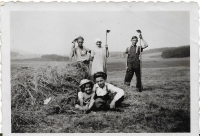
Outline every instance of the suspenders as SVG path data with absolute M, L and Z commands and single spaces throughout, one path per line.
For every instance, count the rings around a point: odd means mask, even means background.
M 136 52 L 135 52 L 137 55 L 138 51 L 139 46 L 136 46 Z M 128 49 L 128 54 L 130 54 L 130 47 L 128 47 L 128 48 L 127 51 Z
M 106 87 L 106 91 L 107 93 L 103 96 L 97 96 L 97 93 L 96 92 L 98 87 L 95 88 L 95 94 L 96 98 L 99 97 L 106 97 L 108 95 L 109 91 L 107 85 L 105 85 Z

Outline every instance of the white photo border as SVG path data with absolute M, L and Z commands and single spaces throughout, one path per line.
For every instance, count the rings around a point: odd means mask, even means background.
M 190 96 L 191 104 L 190 108 L 191 112 L 191 132 L 189 133 L 129 133 L 125 135 L 149 135 L 147 136 L 156 135 L 174 135 L 179 136 L 195 135 L 199 133 L 199 129 L 198 124 L 199 124 L 198 115 L 199 110 L 198 101 L 199 96 L 198 93 L 198 76 L 197 72 L 199 71 L 198 67 L 199 53 L 199 48 L 198 41 L 199 37 L 198 32 L 198 28 L 199 24 L 198 19 L 198 5 L 193 2 L 189 3 L 181 2 L 177 3 L 173 2 L 162 3 L 164 2 L 150 2 L 146 3 L 142 2 L 134 2 L 126 3 L 128 2 L 112 3 L 108 3 L 104 2 L 98 3 L 93 2 L 89 3 L 84 3 L 80 2 L 76 3 L 59 3 L 55 2 L 47 3 L 41 2 L 43 3 L 36 3 L 32 2 L 26 3 L 17 2 L 17 3 L 10 2 L 5 4 L 1 8 L 1 30 L 2 36 L 1 34 L 2 48 L 1 46 L 2 54 L 2 79 L 1 77 L 2 83 L 2 114 L 3 112 L 2 119 L 2 129 L 3 135 L 9 136 L 13 135 L 58 135 L 57 133 L 51 134 L 45 133 L 47 134 L 40 134 L 42 133 L 35 134 L 31 133 L 27 134 L 21 134 L 11 133 L 11 94 L 10 89 L 11 91 L 10 78 L 10 12 L 13 11 L 46 11 L 83 11 L 81 10 L 101 11 L 102 7 L 93 6 L 91 5 L 96 4 L 104 6 L 104 10 L 109 11 L 121 11 L 125 10 L 136 11 L 144 11 L 141 7 L 145 7 L 145 11 L 185 11 L 190 11 L 190 55 L 191 53 L 190 60 Z M 130 4 L 134 6 L 134 10 L 129 8 L 126 4 Z M 87 8 L 80 8 L 84 5 L 89 7 Z M 87 133 L 80 135 L 88 135 Z M 117 9 L 116 4 L 119 4 Z M 61 135 L 67 135 L 65 134 L 58 134 Z M 75 133 L 71 135 L 77 135 Z M 94 135 L 93 133 L 89 135 Z

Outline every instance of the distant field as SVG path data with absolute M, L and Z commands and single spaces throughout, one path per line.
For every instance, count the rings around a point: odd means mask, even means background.
M 169 59 L 155 58 L 157 59 L 151 58 L 145 59 L 145 58 L 144 56 L 142 63 L 142 68 L 157 68 L 174 67 L 190 67 L 190 59 L 188 58 L 177 58 Z M 125 70 L 126 68 L 126 59 L 124 58 L 120 58 L 116 59 L 112 58 L 109 58 L 108 61 L 108 66 L 107 64 L 108 70 L 109 71 L 116 71 Z
M 113 111 L 91 113 L 87 114 L 77 113 L 63 113 L 45 114 L 45 111 L 37 110 L 31 111 L 31 116 L 26 116 L 29 118 L 33 116 L 37 121 L 37 123 L 30 126 L 25 125 L 19 130 L 14 130 L 23 133 L 29 132 L 36 133 L 118 133 L 122 132 L 127 133 L 137 133 L 176 132 L 190 132 L 190 63 L 189 58 L 175 59 L 165 59 L 159 58 L 145 59 L 145 56 L 142 65 L 142 80 L 144 88 L 143 93 L 136 92 L 135 83 L 136 85 L 135 75 L 133 79 L 130 87 L 128 87 L 123 84 L 125 73 L 125 59 L 118 59 L 108 58 L 108 82 L 109 82 L 125 90 L 125 95 L 124 106 L 120 108 L 121 112 Z M 53 65 L 58 69 L 62 71 L 67 71 L 65 66 L 68 62 L 15 62 L 11 61 L 11 67 L 13 79 L 23 71 L 20 67 L 27 67 L 36 68 L 35 72 L 37 73 L 37 68 L 41 67 L 48 72 L 48 65 Z M 66 92 L 59 92 L 54 98 L 67 96 Z M 34 71 L 30 71 L 30 75 L 34 75 Z M 29 112 L 27 109 L 27 111 L 23 110 L 23 112 Z M 60 79 L 63 74 L 58 77 Z M 51 78 L 56 77 L 52 75 Z

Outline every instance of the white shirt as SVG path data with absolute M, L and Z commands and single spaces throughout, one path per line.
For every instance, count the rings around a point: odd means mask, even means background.
M 103 96 L 107 94 L 108 92 L 106 91 L 109 91 L 113 93 L 117 93 L 116 94 L 114 98 L 116 101 L 119 100 L 123 95 L 124 97 L 124 91 L 121 89 L 111 84 L 107 83 L 104 84 L 106 85 L 102 88 L 99 87 L 98 84 L 95 84 L 93 90 L 93 91 L 97 90 L 96 91 L 97 96 Z

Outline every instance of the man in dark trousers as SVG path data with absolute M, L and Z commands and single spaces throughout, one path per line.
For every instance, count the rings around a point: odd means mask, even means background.
M 142 52 L 144 48 L 148 47 L 148 46 L 145 40 L 143 39 L 141 33 L 139 37 L 144 44 L 144 46 L 137 46 L 138 39 L 137 36 L 133 36 L 131 40 L 132 44 L 131 46 L 127 48 L 125 53 L 127 54 L 127 67 L 126 72 L 125 79 L 124 83 L 129 86 L 130 86 L 130 83 L 134 74 L 135 73 L 137 80 L 136 87 L 137 91 L 141 92 L 142 91 L 141 80 L 140 62 L 140 51 Z

